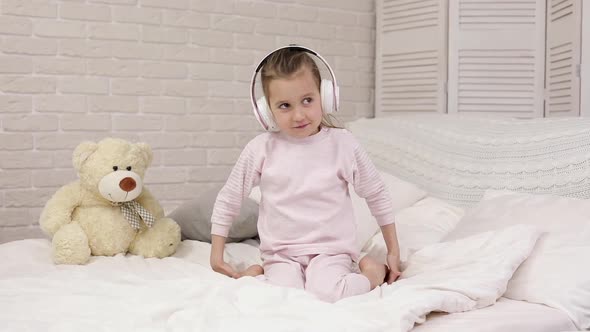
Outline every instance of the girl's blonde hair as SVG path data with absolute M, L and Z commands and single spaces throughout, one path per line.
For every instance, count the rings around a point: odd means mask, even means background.
M 320 70 L 314 60 L 310 57 L 306 51 L 295 48 L 284 48 L 276 51 L 266 58 L 260 73 L 263 91 L 268 101 L 269 91 L 269 86 L 271 81 L 277 79 L 284 79 L 290 77 L 305 66 L 311 70 L 318 91 L 320 90 L 321 80 Z M 333 115 L 323 112 L 321 126 L 332 128 L 343 128 L 333 123 L 338 121 Z

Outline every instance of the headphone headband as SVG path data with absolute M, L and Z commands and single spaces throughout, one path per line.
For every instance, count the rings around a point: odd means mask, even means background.
M 334 111 L 338 111 L 338 91 L 336 78 L 334 73 L 332 69 L 326 60 L 316 52 L 309 48 L 294 44 L 289 44 L 289 45 L 278 48 L 267 54 L 259 63 L 256 67 L 251 80 L 251 89 L 250 93 L 251 101 L 255 115 L 260 123 L 261 123 L 265 130 L 268 130 L 269 125 L 260 114 L 255 95 L 255 91 L 256 77 L 258 73 L 262 68 L 269 57 L 276 52 L 283 49 L 289 49 L 306 52 L 313 55 L 321 60 L 327 68 L 331 77 L 332 87 L 332 92 L 333 99 Z

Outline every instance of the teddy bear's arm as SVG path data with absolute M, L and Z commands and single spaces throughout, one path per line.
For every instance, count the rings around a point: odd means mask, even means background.
M 164 217 L 164 210 L 158 202 L 146 188 L 144 187 L 140 196 L 135 200 L 154 215 L 158 219 Z
M 49 235 L 53 236 L 62 226 L 71 222 L 72 214 L 75 208 L 80 205 L 82 193 L 78 182 L 73 182 L 62 187 L 48 200 L 40 216 L 39 224 L 40 224 L 42 230 Z

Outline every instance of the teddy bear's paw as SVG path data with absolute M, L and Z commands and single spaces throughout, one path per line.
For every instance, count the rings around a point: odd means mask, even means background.
M 59 229 L 55 234 L 52 241 L 53 253 L 53 259 L 56 264 L 84 264 L 90 259 L 91 251 L 88 243 L 88 239 L 82 228 L 77 224 L 67 224 Z
M 181 239 L 180 227 L 171 218 L 162 218 L 157 220 L 151 228 L 145 229 L 139 232 L 130 246 L 129 252 L 135 255 L 139 255 L 147 258 L 152 257 L 163 258 L 174 254 Z

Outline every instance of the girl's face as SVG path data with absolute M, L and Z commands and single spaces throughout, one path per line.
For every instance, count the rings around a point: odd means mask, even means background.
M 322 119 L 322 113 L 320 93 L 311 71 L 306 65 L 290 77 L 282 79 L 275 79 L 270 82 L 268 87 L 269 97 L 269 105 L 273 114 L 276 123 L 281 131 L 290 136 L 300 138 L 306 137 L 318 133 Z

